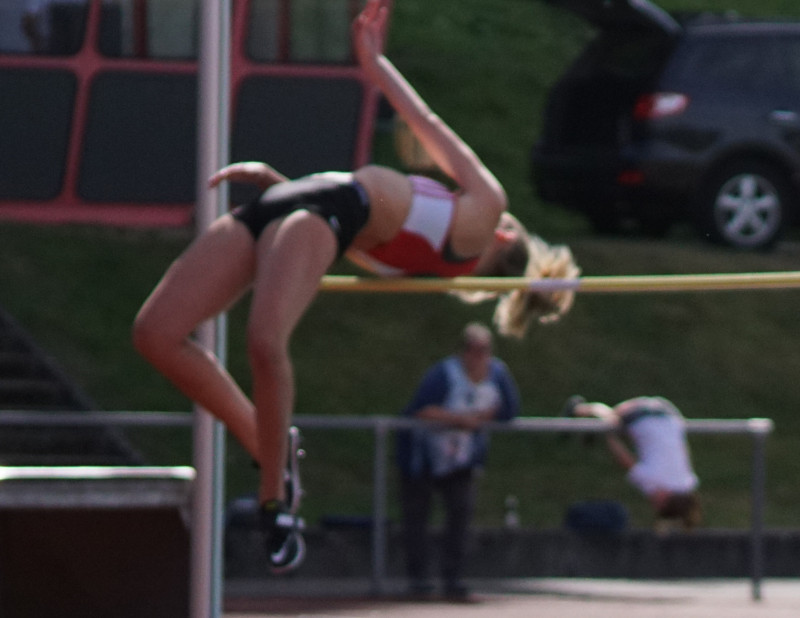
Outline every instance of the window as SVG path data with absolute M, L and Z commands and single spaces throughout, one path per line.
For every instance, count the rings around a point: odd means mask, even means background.
M 190 220 L 196 187 L 197 82 L 201 0 L 0 0 L 0 136 L 0 196 L 0 218 L 70 220 L 166 225 L 183 224 Z M 349 25 L 365 0 L 231 0 L 232 160 L 267 160 L 291 177 L 326 169 L 351 169 L 368 162 L 378 93 L 364 86 L 359 68 L 351 59 Z M 46 5 L 48 46 L 36 52 L 22 29 L 26 6 Z
M 351 61 L 350 23 L 363 4 L 363 0 L 253 0 L 249 22 L 247 51 L 250 57 L 257 61 L 267 62 L 330 63 L 345 63 Z
M 788 85 L 796 92 L 800 92 L 800 35 L 792 37 L 781 37 L 776 39 L 782 59 L 786 67 L 788 78 Z
M 762 37 L 740 37 L 711 37 L 697 40 L 686 47 L 682 62 L 677 62 L 679 68 L 677 73 L 678 83 L 700 84 L 707 88 L 722 91 L 748 91 L 752 89 L 762 87 L 769 78 L 765 76 L 764 68 L 772 66 L 769 61 L 769 39 Z
M 291 38 L 290 59 L 302 62 L 320 61 L 335 62 L 344 62 L 350 59 L 350 25 L 352 17 L 349 11 L 353 3 L 348 0 L 294 0 L 291 26 Z
M 256 62 L 345 64 L 351 62 L 350 23 L 363 5 L 365 0 L 252 0 L 247 20 L 248 27 L 246 53 Z M 192 60 L 198 57 L 200 0 L 102 0 L 98 44 L 99 52 L 108 57 L 128 57 L 170 60 Z M 61 55 L 75 55 L 84 44 L 90 11 L 90 0 L 1 0 L 0 5 L 0 53 Z
M 152 58 L 166 58 L 187 59 L 197 57 L 198 52 L 199 10 L 199 0 L 149 0 L 146 5 L 146 56 Z
M 81 49 L 85 33 L 88 8 L 88 0 L 4 0 L 0 5 L 0 52 L 58 55 L 73 55 Z
M 198 49 L 200 0 L 103 0 L 100 27 L 99 46 L 101 54 L 112 57 L 118 56 L 157 59 L 162 60 L 188 60 L 197 58 Z

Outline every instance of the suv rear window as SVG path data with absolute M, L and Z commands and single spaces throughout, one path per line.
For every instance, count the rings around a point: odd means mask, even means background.
M 786 77 L 791 87 L 794 91 L 800 91 L 800 33 L 799 35 L 788 37 L 783 37 L 776 40 L 782 60 L 786 69 Z
M 722 91 L 729 90 L 748 91 L 786 78 L 781 74 L 780 65 L 776 60 L 772 43 L 772 37 L 754 36 L 714 36 L 700 38 L 688 37 L 676 54 L 669 70 L 670 86 L 680 88 L 687 84 L 700 86 L 700 90 Z M 748 53 L 741 53 L 744 48 Z

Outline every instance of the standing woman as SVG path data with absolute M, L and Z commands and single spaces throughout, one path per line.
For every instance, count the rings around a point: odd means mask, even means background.
M 387 17 L 386 0 L 369 0 L 353 25 L 354 53 L 366 77 L 379 88 L 443 172 L 459 187 L 455 193 L 431 179 L 407 175 L 385 167 L 369 165 L 352 172 L 327 172 L 290 180 L 265 163 L 250 162 L 228 165 L 209 179 L 212 188 L 224 181 L 251 182 L 264 191 L 260 198 L 219 218 L 173 264 L 140 310 L 133 329 L 134 345 L 139 352 L 187 396 L 220 419 L 261 466 L 259 493 L 270 561 L 276 571 L 291 569 L 299 561 L 295 538 L 297 519 L 286 512 L 283 470 L 287 457 L 287 432 L 294 406 L 293 366 L 288 352 L 290 335 L 316 295 L 323 276 L 338 257 L 345 255 L 374 274 L 387 275 L 577 276 L 578 270 L 567 247 L 552 248 L 532 236 L 506 210 L 506 195 L 500 183 L 471 150 L 431 109 L 379 49 Z M 212 354 L 190 339 L 198 325 L 226 310 L 249 290 L 253 293 L 247 328 L 248 354 L 253 376 L 252 402 Z M 574 297 L 569 291 L 540 295 L 518 290 L 500 300 L 495 318 L 502 333 L 521 336 L 532 314 L 551 320 L 568 310 Z

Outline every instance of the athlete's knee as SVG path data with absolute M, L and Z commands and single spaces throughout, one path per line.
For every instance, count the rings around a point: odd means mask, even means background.
M 134 349 L 142 356 L 147 359 L 151 358 L 155 353 L 158 346 L 158 338 L 155 330 L 147 319 L 142 316 L 137 316 L 133 324 L 131 333 Z
M 142 356 L 149 361 L 154 362 L 168 353 L 170 349 L 175 348 L 175 342 L 173 337 L 149 314 L 145 312 L 141 312 L 136 317 L 133 324 L 131 333 L 134 349 Z
M 252 369 L 257 372 L 277 367 L 288 360 L 288 339 L 271 329 L 256 330 L 250 327 L 247 334 L 247 348 L 248 356 Z

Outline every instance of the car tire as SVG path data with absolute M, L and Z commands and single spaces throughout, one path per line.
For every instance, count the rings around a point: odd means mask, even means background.
M 701 194 L 698 216 L 699 231 L 712 241 L 743 249 L 770 249 L 781 235 L 788 216 L 789 201 L 791 194 L 784 176 L 773 167 L 760 161 L 743 160 L 728 165 L 721 169 L 710 178 Z

